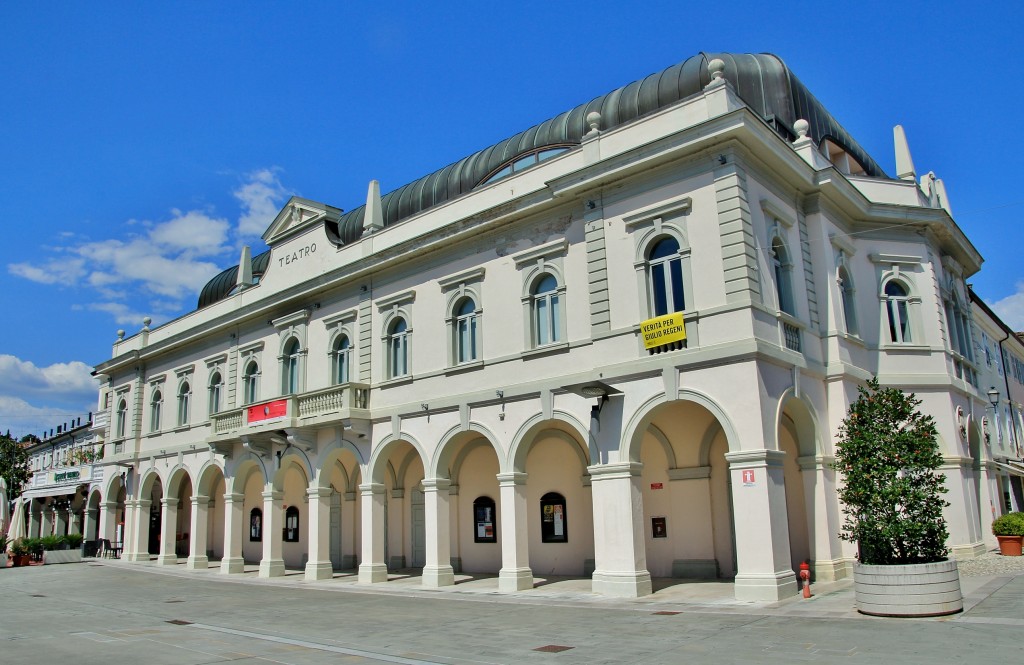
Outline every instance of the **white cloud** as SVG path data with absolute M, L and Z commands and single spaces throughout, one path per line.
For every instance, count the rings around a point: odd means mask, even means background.
M 262 235 L 277 215 L 286 192 L 273 169 L 263 169 L 248 174 L 246 183 L 232 193 L 242 206 L 242 213 L 238 221 L 237 233 L 241 239 Z
M 85 275 L 84 259 L 51 259 L 41 264 L 35 263 L 17 263 L 8 265 L 8 271 L 12 274 L 36 282 L 44 284 L 73 284 Z
M 95 395 L 89 400 L 80 404 L 48 405 L 34 405 L 19 397 L 0 395 L 0 428 L 5 432 L 10 430 L 12 436 L 19 439 L 29 432 L 40 437 L 43 431 L 47 431 L 78 417 L 82 418 L 84 423 L 95 403 Z
M 29 361 L 24 361 L 12 355 L 0 353 L 0 377 L 4 377 L 0 384 L 0 393 L 12 396 L 37 395 L 52 399 L 93 402 L 96 398 L 98 383 L 91 374 L 92 368 L 83 362 L 73 361 L 66 363 L 57 363 L 44 367 L 39 367 Z
M 992 310 L 1014 331 L 1024 331 L 1024 282 L 1018 282 L 1016 285 L 1016 292 L 1006 297 L 995 302 L 991 306 Z
M 135 334 L 131 331 L 136 327 L 141 329 L 143 319 L 149 315 L 152 319 L 151 326 L 155 326 L 167 320 L 166 317 L 156 316 L 134 310 L 126 304 L 118 302 L 98 302 L 86 304 L 86 308 L 91 311 L 96 311 L 108 313 L 114 318 L 117 324 L 125 325 L 130 334 Z

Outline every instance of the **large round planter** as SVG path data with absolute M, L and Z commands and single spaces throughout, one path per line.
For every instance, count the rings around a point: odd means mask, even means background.
M 854 563 L 854 582 L 857 610 L 863 614 L 886 617 L 931 617 L 953 614 L 964 610 L 957 565 L 955 559 L 940 562 L 923 564 L 893 565 L 865 565 Z
M 996 536 L 998 541 L 1001 555 L 1006 556 L 1022 556 L 1022 542 L 1024 542 L 1024 537 L 1020 536 Z

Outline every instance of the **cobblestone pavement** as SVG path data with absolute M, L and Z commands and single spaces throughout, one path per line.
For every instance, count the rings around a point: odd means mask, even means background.
M 0 663 L 101 663 L 142 661 L 152 665 L 369 663 L 716 663 L 924 663 L 982 662 L 1020 651 L 1017 633 L 1024 624 L 1024 576 L 965 574 L 963 581 L 969 607 L 964 614 L 943 619 L 900 620 L 863 617 L 853 612 L 850 584 L 820 585 L 811 600 L 792 599 L 779 603 L 739 603 L 722 596 L 716 600 L 705 586 L 689 601 L 680 593 L 668 600 L 613 600 L 579 592 L 538 590 L 511 595 L 416 591 L 396 586 L 385 592 L 336 582 L 309 584 L 296 575 L 268 580 L 144 564 L 96 563 L 0 570 Z
M 993 550 L 977 558 L 958 561 L 958 567 L 962 577 L 997 575 L 1013 575 L 1024 573 L 1024 556 L 1018 557 L 1011 557 L 1003 556 Z

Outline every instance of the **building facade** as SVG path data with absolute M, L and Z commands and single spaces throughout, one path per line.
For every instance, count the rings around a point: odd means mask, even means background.
M 218 560 L 225 575 L 257 563 L 263 577 L 302 567 L 308 579 L 324 579 L 339 569 L 357 569 L 361 583 L 384 582 L 390 569 L 419 569 L 425 586 L 452 585 L 456 574 L 495 574 L 501 591 L 523 590 L 548 575 L 589 576 L 595 592 L 633 597 L 651 592 L 651 578 L 731 578 L 739 599 L 777 599 L 797 592 L 795 569 L 806 559 L 820 581 L 848 576 L 856 552 L 837 538 L 842 519 L 831 463 L 838 423 L 868 377 L 917 393 L 938 424 L 948 481 L 950 547 L 957 557 L 977 555 L 989 545 L 983 501 L 997 491 L 980 442 L 988 401 L 966 281 L 983 260 L 952 218 L 941 179 L 917 175 L 900 128 L 896 128 L 897 178 L 889 177 L 777 57 L 766 55 L 701 55 L 600 97 L 383 196 L 371 181 L 365 205 L 348 211 L 295 196 L 263 235 L 269 250 L 223 272 L 206 285 L 195 311 L 162 326 L 119 339 L 99 366 L 108 472 L 92 497 L 100 507 L 99 537 L 114 538 L 119 496 L 125 498 L 124 558 L 203 568 Z

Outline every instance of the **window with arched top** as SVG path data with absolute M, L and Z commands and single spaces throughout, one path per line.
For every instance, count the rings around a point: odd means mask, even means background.
M 191 397 L 190 384 L 186 381 L 179 386 L 178 394 L 177 425 L 181 426 L 188 425 L 190 418 L 190 395 Z
M 221 404 L 223 388 L 223 381 L 220 372 L 213 372 L 210 378 L 208 387 L 209 395 L 209 414 L 213 414 L 218 413 L 221 409 Z
M 127 401 L 122 398 L 118 404 L 116 416 L 116 425 L 115 430 L 117 438 L 124 438 L 126 434 L 127 416 Z
M 479 543 L 495 543 L 497 538 L 497 530 L 496 525 L 497 517 L 495 501 L 491 498 L 486 496 L 480 496 L 473 503 L 474 525 L 474 542 Z
M 285 520 L 283 530 L 283 542 L 299 542 L 299 510 L 296 506 L 292 505 L 285 510 Z
M 263 514 L 261 508 L 253 508 L 250 513 L 249 538 L 250 542 L 261 542 L 262 540 Z
M 651 247 L 647 257 L 648 286 L 651 316 L 659 316 L 684 311 L 685 304 L 682 262 L 679 242 L 671 237 L 665 237 L 655 242 Z
M 859 330 L 857 320 L 855 305 L 855 292 L 853 282 L 849 272 L 845 265 L 839 265 L 837 272 L 837 284 L 839 288 L 839 294 L 841 302 L 844 326 L 847 333 L 851 335 L 859 335 Z
M 258 400 L 259 390 L 259 377 L 260 373 L 258 363 L 254 360 L 247 363 L 243 376 L 243 400 L 245 404 L 253 404 Z
M 282 360 L 282 394 L 288 395 L 299 392 L 299 385 L 301 354 L 301 346 L 298 339 L 293 338 L 286 344 Z
M 531 293 L 532 327 L 534 346 L 542 346 L 561 341 L 562 312 L 557 279 L 551 274 L 543 274 L 535 280 Z
M 155 432 L 159 431 L 161 424 L 161 416 L 163 403 L 162 392 L 159 388 L 153 391 L 150 406 L 150 431 Z
M 478 314 L 475 301 L 470 297 L 465 297 L 458 302 L 454 314 L 454 346 L 456 362 L 461 363 L 471 362 L 478 359 Z
M 491 183 L 520 172 L 537 164 L 565 152 L 570 148 L 566 146 L 551 146 L 517 156 L 512 160 L 501 165 L 482 180 L 481 185 Z
M 899 281 L 892 279 L 885 284 L 883 291 L 883 300 L 887 318 L 889 339 L 890 342 L 900 344 L 913 342 L 909 310 L 909 289 Z
M 344 384 L 350 382 L 351 358 L 351 344 L 348 335 L 344 334 L 340 334 L 335 341 L 332 353 L 333 377 L 334 384 Z
M 795 311 L 792 282 L 792 264 L 788 250 L 782 238 L 776 235 L 772 240 L 771 247 L 771 258 L 778 296 L 780 310 L 795 317 Z
M 541 529 L 542 543 L 562 543 L 567 542 L 567 522 L 566 501 L 563 495 L 555 492 L 549 492 L 542 496 L 540 501 L 541 519 Z
M 392 379 L 409 375 L 409 330 L 405 319 L 397 316 L 388 327 L 387 339 L 388 357 L 388 377 Z

